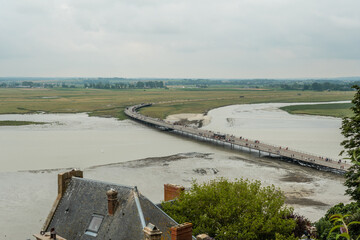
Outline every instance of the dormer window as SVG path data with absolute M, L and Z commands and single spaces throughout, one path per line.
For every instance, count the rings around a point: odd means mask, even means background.
M 85 234 L 95 237 L 96 237 L 100 228 L 102 222 L 104 218 L 105 217 L 100 215 L 94 214 L 93 214 L 89 225 L 85 232 Z

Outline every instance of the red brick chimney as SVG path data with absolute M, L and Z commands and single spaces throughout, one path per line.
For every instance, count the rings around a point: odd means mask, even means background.
M 110 216 L 114 215 L 115 212 L 118 205 L 118 201 L 117 196 L 118 192 L 113 189 L 111 189 L 106 192 L 108 201 L 108 213 Z
M 169 201 L 174 199 L 180 196 L 181 192 L 182 192 L 186 189 L 183 186 L 171 184 L 164 184 L 164 201 Z
M 171 240 L 192 240 L 192 223 L 184 223 L 173 227 L 171 227 Z

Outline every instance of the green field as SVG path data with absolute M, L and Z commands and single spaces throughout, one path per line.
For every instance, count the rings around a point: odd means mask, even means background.
M 329 92 L 295 91 L 256 90 L 209 88 L 205 90 L 201 89 L 179 89 L 175 88 L 169 89 L 138 89 L 114 90 L 69 88 L 47 89 L 42 89 L 32 88 L 26 89 L 0 88 L 0 114 L 5 114 L 12 113 L 19 114 L 40 112 L 51 113 L 69 113 L 88 112 L 91 116 L 114 117 L 120 119 L 125 119 L 126 117 L 123 112 L 125 107 L 145 102 L 158 103 L 151 107 L 142 109 L 141 113 L 154 117 L 164 118 L 170 114 L 185 113 L 205 113 L 211 109 L 232 104 L 262 103 L 273 102 L 314 102 L 351 100 L 355 92 L 341 92 L 333 91 Z
M 0 126 L 15 126 L 32 125 L 36 125 L 47 124 L 43 122 L 39 122 L 23 121 L 0 121 Z
M 302 105 L 290 106 L 282 107 L 281 109 L 286 111 L 292 114 L 302 114 L 315 115 L 330 116 L 342 118 L 344 117 L 348 117 L 352 116 L 352 112 L 349 108 L 353 105 L 350 103 L 337 103 L 333 104 L 326 104 L 306 105 Z

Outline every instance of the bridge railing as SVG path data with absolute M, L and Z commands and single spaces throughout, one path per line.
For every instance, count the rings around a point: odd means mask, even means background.
M 206 135 L 205 137 L 232 144 L 234 144 L 251 149 L 270 153 L 275 154 L 280 156 L 289 157 L 303 161 L 314 162 L 319 163 L 319 159 L 323 166 L 332 167 L 338 169 L 339 167 L 345 169 L 349 168 L 352 165 L 345 163 L 342 160 L 341 163 L 336 160 L 335 161 L 330 158 L 325 157 L 303 151 L 296 150 L 294 149 L 273 144 L 264 143 L 257 140 L 241 137 L 237 137 L 233 135 L 220 133 L 215 133 L 214 131 L 177 125 L 164 121 L 165 120 L 150 117 L 140 114 L 137 110 L 141 108 L 151 106 L 153 103 L 144 103 L 132 106 L 125 109 L 125 113 L 129 116 L 138 120 L 153 124 L 154 125 L 185 132 L 199 136 Z M 215 139 L 214 134 L 222 135 L 225 136 L 225 139 Z M 331 161 L 326 161 L 327 158 Z

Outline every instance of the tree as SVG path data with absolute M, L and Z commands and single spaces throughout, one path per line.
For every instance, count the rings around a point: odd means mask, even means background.
M 353 200 L 360 201 L 360 88 L 357 84 L 352 87 L 357 90 L 352 101 L 353 105 L 351 109 L 353 112 L 353 116 L 343 118 L 341 130 L 342 130 L 342 134 L 346 139 L 340 144 L 344 146 L 345 150 L 342 151 L 341 154 L 345 152 L 350 156 L 351 161 L 353 165 L 350 167 L 345 175 L 346 180 L 344 184 L 347 188 L 346 190 L 346 194 L 350 195 Z
M 287 217 L 291 215 L 293 210 L 284 206 L 284 202 L 285 198 L 284 194 L 273 186 L 263 187 L 262 188 L 259 181 L 252 182 L 242 179 L 231 182 L 225 179 L 221 178 L 207 183 L 200 184 L 193 182 L 191 190 L 183 192 L 178 199 L 172 202 L 166 202 L 162 203 L 163 210 L 178 222 L 189 222 L 193 223 L 193 235 L 206 233 L 218 240 L 225 239 L 272 239 L 279 238 L 283 239 L 292 238 L 292 233 L 296 225 L 295 220 Z
M 348 215 L 336 214 L 330 217 L 330 221 L 335 225 L 330 231 L 329 235 L 339 228 L 340 232 L 340 235 L 338 232 L 336 235 L 336 239 L 340 238 L 341 237 L 348 239 L 346 240 L 350 240 L 355 239 L 350 236 L 349 228 L 350 226 L 356 224 L 360 224 L 360 222 L 358 221 L 353 221 L 349 223 L 346 223 L 346 220 L 344 220 L 352 215 Z M 360 234 L 359 237 L 358 235 L 356 239 L 358 239 L 360 238 Z
M 140 89 L 144 88 L 145 84 L 143 82 L 139 81 L 136 83 L 136 87 L 138 88 L 142 88 Z
M 340 203 L 328 210 L 327 214 L 316 223 L 315 224 L 319 234 L 319 239 L 329 240 L 330 239 L 337 239 L 335 235 L 330 235 L 331 231 L 333 227 L 331 223 L 331 216 L 337 216 L 339 217 L 334 219 L 340 219 L 343 225 L 356 221 L 360 221 L 360 87 L 356 85 L 353 86 L 356 92 L 352 101 L 353 105 L 351 108 L 353 112 L 353 116 L 343 118 L 341 130 L 343 135 L 346 139 L 340 144 L 344 146 L 344 150 L 339 154 L 347 153 L 350 157 L 352 165 L 345 174 L 345 180 L 344 185 L 347 187 L 346 194 L 350 195 L 352 199 L 356 201 L 345 205 Z M 353 234 L 353 237 L 360 235 L 360 230 L 359 226 L 349 225 L 349 229 L 348 233 Z M 345 214 L 345 216 L 350 215 L 349 217 L 345 218 L 340 214 Z
M 336 240 L 336 234 L 331 234 L 331 229 L 335 226 L 331 222 L 331 217 L 335 215 L 351 215 L 345 219 L 345 224 L 356 221 L 360 221 L 360 204 L 356 202 L 352 202 L 348 204 L 339 203 L 328 210 L 324 217 L 318 220 L 315 224 L 317 231 L 319 240 Z M 348 229 L 350 234 L 354 238 L 360 234 L 360 230 L 359 225 L 350 225 Z
M 22 86 L 29 87 L 33 87 L 34 83 L 31 81 L 23 81 L 22 84 Z
M 316 82 L 312 84 L 312 89 L 315 91 L 322 91 L 322 88 L 320 84 Z
M 352 154 L 351 158 L 352 165 L 345 174 L 345 179 L 346 177 L 344 184 L 347 188 L 345 191 L 346 194 L 351 196 L 352 199 L 358 202 L 360 202 L 360 148 L 356 148 L 358 149 L 351 150 Z
M 356 89 L 356 93 L 352 101 L 353 105 L 351 108 L 354 114 L 352 117 L 347 117 L 343 118 L 342 123 L 342 132 L 341 132 L 346 139 L 340 144 L 344 146 L 344 147 L 349 155 L 351 156 L 353 155 L 353 151 L 360 148 L 360 86 L 356 85 L 355 84 L 352 88 Z

